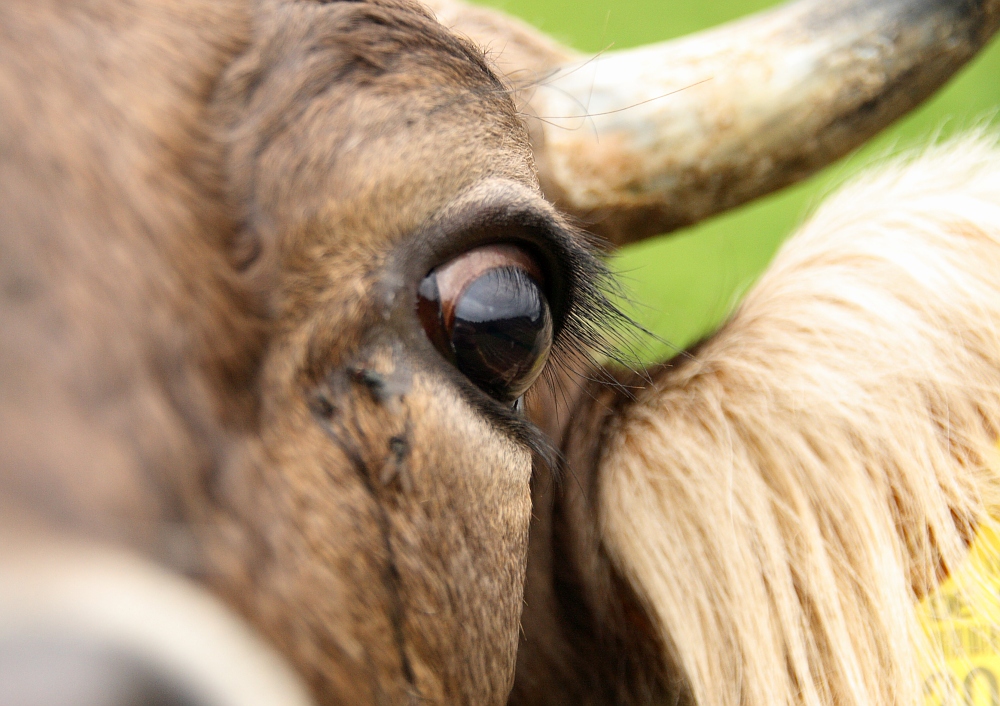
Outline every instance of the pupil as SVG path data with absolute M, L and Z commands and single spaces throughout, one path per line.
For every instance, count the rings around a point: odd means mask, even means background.
M 451 339 L 458 369 L 489 394 L 503 401 L 513 401 L 522 395 L 534 381 L 544 366 L 552 341 L 552 322 L 547 303 L 539 287 L 529 275 L 519 268 L 507 267 L 489 270 L 468 285 L 455 305 Z

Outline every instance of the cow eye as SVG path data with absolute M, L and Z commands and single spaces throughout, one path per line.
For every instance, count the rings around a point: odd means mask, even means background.
M 552 345 L 553 325 L 548 303 L 543 289 L 544 279 L 536 263 L 523 249 L 509 245 L 492 245 L 471 250 L 430 272 L 421 282 L 418 292 L 418 315 L 429 338 L 443 355 L 457 367 L 467 378 L 492 397 L 507 403 L 515 402 L 530 386 L 542 371 Z

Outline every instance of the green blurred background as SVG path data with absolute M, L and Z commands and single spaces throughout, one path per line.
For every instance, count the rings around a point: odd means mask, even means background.
M 1000 42 L 995 41 L 936 96 L 860 150 L 806 181 L 688 229 L 623 249 L 613 262 L 635 302 L 630 314 L 666 342 L 652 342 L 641 355 L 650 360 L 660 359 L 706 335 L 719 325 L 770 260 L 779 245 L 808 214 L 821 198 L 854 172 L 880 158 L 986 123 L 999 130 L 997 116 L 1000 105 Z M 488 4 L 520 17 L 568 45 L 585 52 L 621 49 L 687 34 L 779 3 L 772 0 L 632 0 L 617 2 L 606 0 L 484 0 Z

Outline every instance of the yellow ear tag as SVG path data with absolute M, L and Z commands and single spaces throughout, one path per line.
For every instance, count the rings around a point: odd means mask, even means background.
M 925 706 L 1000 706 L 1000 538 L 991 526 L 981 526 L 971 546 L 968 558 L 952 575 L 918 605 L 918 617 L 932 645 L 940 649 L 936 667 L 926 669 L 923 688 Z

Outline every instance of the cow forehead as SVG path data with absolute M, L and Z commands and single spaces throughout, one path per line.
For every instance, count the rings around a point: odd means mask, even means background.
M 503 177 L 537 188 L 527 134 L 506 86 L 490 68 L 483 52 L 410 5 L 341 4 L 287 8 L 275 15 L 270 36 L 236 63 L 224 80 L 223 109 L 231 111 L 227 168 L 239 202 L 249 208 L 243 219 L 265 244 L 283 251 L 300 247 L 303 230 L 337 240 L 390 242 L 413 230 L 458 193 L 486 178 Z

